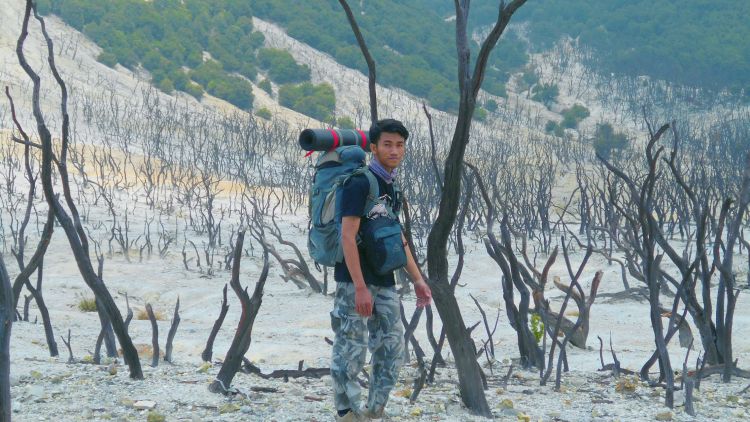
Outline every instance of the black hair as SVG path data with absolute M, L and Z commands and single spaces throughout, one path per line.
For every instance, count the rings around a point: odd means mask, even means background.
M 380 120 L 371 126 L 369 133 L 370 143 L 377 144 L 383 132 L 400 134 L 405 140 L 409 138 L 409 132 L 403 124 L 402 122 L 394 119 L 389 118 Z

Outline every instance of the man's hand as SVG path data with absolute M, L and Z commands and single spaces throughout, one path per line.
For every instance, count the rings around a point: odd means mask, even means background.
M 421 278 L 414 283 L 415 292 L 417 297 L 416 307 L 424 307 L 430 305 L 431 301 L 431 291 L 429 287 L 425 281 Z
M 371 316 L 373 307 L 373 299 L 371 294 L 369 290 L 365 284 L 355 286 L 355 308 L 357 313 L 365 317 Z

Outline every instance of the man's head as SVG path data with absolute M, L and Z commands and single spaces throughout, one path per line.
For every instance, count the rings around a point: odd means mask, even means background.
M 371 149 L 374 156 L 383 167 L 390 171 L 399 166 L 405 155 L 405 142 L 409 135 L 408 131 L 400 121 L 393 119 L 383 119 L 375 123 L 370 129 L 369 134 Z

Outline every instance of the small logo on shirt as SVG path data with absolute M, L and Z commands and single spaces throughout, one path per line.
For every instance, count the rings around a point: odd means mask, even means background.
M 389 215 L 388 211 L 384 203 L 378 203 L 370 210 L 367 216 L 368 219 L 374 219 L 384 217 L 388 217 Z

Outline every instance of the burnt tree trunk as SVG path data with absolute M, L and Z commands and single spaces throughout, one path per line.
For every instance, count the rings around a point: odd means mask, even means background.
M 209 386 L 209 392 L 227 394 L 230 390 L 230 386 L 233 378 L 240 368 L 245 354 L 249 348 L 251 341 L 252 328 L 262 303 L 263 289 L 269 272 L 269 262 L 268 251 L 264 245 L 263 262 L 263 268 L 255 287 L 252 297 L 247 294 L 247 288 L 242 288 L 240 281 L 240 263 L 245 232 L 241 231 L 238 235 L 233 262 L 232 275 L 230 285 L 240 301 L 242 310 L 239 323 L 232 343 L 216 378 Z
M 202 360 L 206 362 L 210 362 L 212 358 L 212 354 L 213 344 L 218 333 L 222 325 L 229 308 L 227 301 L 227 285 L 225 284 L 223 291 L 223 296 L 220 313 L 213 326 L 209 336 L 205 347 L 201 355 Z
M 102 335 L 102 340 L 106 349 L 108 357 L 117 357 L 117 350 L 114 333 L 111 322 L 106 314 L 103 310 L 103 306 L 97 298 L 96 303 L 97 313 L 99 317 Z M 103 275 L 104 257 L 102 256 L 97 257 L 98 263 L 97 276 L 103 281 Z
M 142 379 L 143 375 L 137 351 L 125 328 L 121 314 L 107 288 L 97 276 L 88 253 L 88 243 L 79 218 L 78 212 L 70 192 L 66 161 L 69 138 L 69 119 L 67 109 L 67 87 L 59 74 L 55 65 L 52 40 L 47 33 L 44 21 L 37 13 L 33 1 L 27 0 L 21 33 L 17 41 L 16 51 L 20 64 L 33 83 L 32 107 L 42 150 L 41 178 L 45 199 L 65 232 L 80 272 L 84 280 L 101 304 L 109 318 L 123 350 L 123 357 L 130 370 L 130 376 L 134 379 Z M 23 45 L 28 35 L 29 22 L 32 9 L 40 24 L 48 49 L 48 61 L 50 69 L 61 91 L 62 138 L 59 157 L 54 156 L 52 135 L 47 126 L 42 113 L 40 103 L 41 78 L 28 64 L 23 51 Z M 52 174 L 52 161 L 56 163 L 64 195 L 71 215 L 64 209 L 54 189 Z
M 172 323 L 168 332 L 165 348 L 165 352 L 164 361 L 172 363 L 172 359 L 173 341 L 177 331 L 177 329 L 181 320 L 179 314 L 179 307 L 180 303 L 178 297 L 175 308 L 173 316 Z
M 158 366 L 159 359 L 159 355 L 158 328 L 158 324 L 154 313 L 151 305 L 147 303 L 145 306 L 149 320 L 151 324 L 152 330 L 152 362 L 151 366 L 154 367 Z
M 516 10 L 524 4 L 526 0 L 514 0 L 508 4 L 501 3 L 498 16 L 493 28 L 482 44 L 472 73 L 470 66 L 470 54 L 467 27 L 469 8 L 469 1 L 456 1 L 456 42 L 458 61 L 458 81 L 460 93 L 458 117 L 448 155 L 444 167 L 444 185 L 440 199 L 439 212 L 428 237 L 427 263 L 431 286 L 437 309 L 444 324 L 448 341 L 455 358 L 459 379 L 459 388 L 463 403 L 474 413 L 490 417 L 491 412 L 484 393 L 481 370 L 474 354 L 473 342 L 462 318 L 460 310 L 453 291 L 449 285 L 448 272 L 447 245 L 452 228 L 456 220 L 460 198 L 462 166 L 477 98 L 483 79 L 486 66 L 489 56 Z
M 338 0 L 344 10 L 351 27 L 368 67 L 368 84 L 370 105 L 371 119 L 372 125 L 378 121 L 376 86 L 376 66 L 374 60 L 370 54 L 368 48 L 354 16 L 346 0 Z
M 11 422 L 11 414 L 10 377 L 10 363 L 9 346 L 12 324 L 14 316 L 13 293 L 9 278 L 2 257 L 0 257 L 0 422 Z

